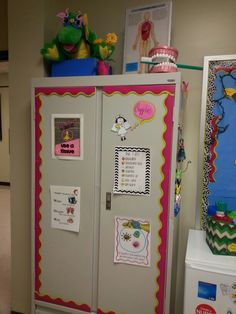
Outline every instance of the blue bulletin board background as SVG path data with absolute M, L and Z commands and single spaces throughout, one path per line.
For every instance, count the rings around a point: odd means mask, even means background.
M 234 56 L 221 56 L 205 57 L 204 63 L 203 92 L 202 106 L 203 110 L 202 115 L 202 121 L 203 135 L 201 139 L 202 143 L 203 155 L 201 166 L 202 171 L 202 175 L 199 182 L 201 191 L 200 202 L 200 225 L 201 229 L 206 230 L 207 221 L 208 207 L 219 201 L 227 202 L 228 209 L 232 210 L 236 210 L 236 55 Z
M 215 182 L 209 182 L 209 205 L 213 205 L 218 201 L 223 201 L 227 203 L 229 209 L 236 209 L 236 96 L 236 70 L 232 69 L 221 69 L 216 70 L 215 85 L 215 91 L 213 95 L 214 102 L 213 113 L 218 118 L 215 123 L 216 125 L 214 137 L 215 137 L 215 144 L 213 140 L 211 149 L 214 147 L 216 155 L 212 165 L 215 168 L 213 178 Z

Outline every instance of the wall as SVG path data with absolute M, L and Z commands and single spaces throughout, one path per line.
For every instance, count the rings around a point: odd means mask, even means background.
M 12 251 L 12 310 L 18 312 L 30 314 L 31 284 L 31 263 L 30 259 L 31 251 L 31 144 L 31 107 L 30 103 L 31 91 L 31 78 L 37 76 L 44 76 L 43 64 L 39 54 L 39 50 L 42 45 L 43 39 L 43 1 L 21 0 L 23 1 L 8 0 L 9 16 L 8 15 L 9 26 L 9 74 L 10 100 L 11 150 L 11 209 Z
M 124 23 L 126 0 L 117 1 L 111 5 L 107 5 L 107 1 L 102 0 L 98 2 L 82 0 L 78 4 L 77 0 L 55 0 L 45 1 L 45 9 L 42 1 L 23 0 L 18 3 L 13 0 L 9 0 L 9 32 L 11 104 L 10 121 L 12 130 L 11 139 L 11 146 L 12 156 L 18 156 L 11 159 L 12 175 L 12 246 L 13 261 L 12 265 L 13 275 L 12 291 L 13 297 L 13 310 L 30 314 L 30 144 L 30 77 L 43 75 L 43 66 L 38 52 L 44 39 L 51 39 L 59 27 L 59 23 L 55 16 L 57 12 L 66 8 L 79 9 L 88 13 L 91 27 L 102 37 L 107 31 L 115 31 L 121 40 L 114 56 L 116 60 L 115 67 L 115 73 L 120 73 L 122 68 Z M 235 0 L 227 0 L 222 4 L 222 0 L 173 0 L 172 45 L 179 49 L 179 56 L 178 63 L 197 65 L 203 65 L 203 55 L 232 54 L 236 52 L 236 41 L 230 38 L 236 24 L 235 16 L 236 4 Z M 190 91 L 184 114 L 185 132 L 185 144 L 187 156 L 192 162 L 188 170 L 183 177 L 183 186 L 182 190 L 183 204 L 180 216 L 180 229 L 179 238 L 181 243 L 178 254 L 176 299 L 177 303 L 176 314 L 182 314 L 183 281 L 184 275 L 184 259 L 188 230 L 194 227 L 195 216 L 196 180 L 197 175 L 199 128 L 201 93 L 202 72 L 198 71 L 182 70 L 184 80 L 189 82 Z M 137 0 L 129 0 L 128 6 L 145 5 L 154 1 Z M 21 12 L 20 16 L 24 16 L 24 24 L 21 20 L 20 27 L 18 12 Z
M 4 134 L 3 141 L 0 142 L 0 182 L 10 182 L 10 168 L 9 145 L 9 100 L 8 89 L 4 87 L 8 85 L 8 77 L 7 73 L 3 73 L 2 74 L 0 70 L 0 93 L 2 96 L 2 110 L 5 112 L 2 112 L 2 122 L 4 130 Z M 8 25 L 7 4 L 7 0 L 0 0 L 0 50 L 8 50 Z
M 236 22 L 233 11 L 236 9 L 236 2 L 233 0 L 226 0 L 223 5 L 220 0 L 195 1 L 193 0 L 176 0 L 173 5 L 172 36 L 172 45 L 179 49 L 179 56 L 178 63 L 203 66 L 203 57 L 206 56 L 232 54 L 236 54 L 236 42 L 231 40 L 229 35 L 236 26 Z M 184 261 L 186 249 L 187 237 L 189 228 L 194 228 L 195 223 L 196 181 L 198 173 L 198 154 L 199 132 L 201 98 L 202 80 L 202 72 L 186 70 L 183 73 L 183 79 L 189 82 L 189 94 L 184 113 L 184 135 L 187 158 L 192 161 L 187 171 L 183 176 L 182 201 L 182 210 L 180 215 L 179 242 L 180 244 L 178 254 L 176 301 L 176 314 L 182 314 L 182 307 L 184 280 Z
M 3 50 L 8 50 L 8 22 L 7 5 L 7 0 L 1 0 L 0 3 L 0 51 Z
M 0 141 L 0 182 L 9 183 L 10 181 L 10 166 L 9 145 L 9 91 L 8 87 L 1 87 L 0 85 L 1 108 L 2 132 L 2 141 Z

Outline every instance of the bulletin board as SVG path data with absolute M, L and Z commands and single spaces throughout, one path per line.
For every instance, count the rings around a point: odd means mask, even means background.
M 226 56 L 213 56 L 204 58 L 204 69 L 202 93 L 201 119 L 200 136 L 199 159 L 198 193 L 197 206 L 197 223 L 204 231 L 206 228 L 206 222 L 208 206 L 215 205 L 216 202 L 221 201 L 226 202 L 229 209 L 236 210 L 236 136 L 236 87 L 236 55 L 228 55 Z

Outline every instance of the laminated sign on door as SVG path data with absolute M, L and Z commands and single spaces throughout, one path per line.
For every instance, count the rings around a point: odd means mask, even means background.
M 136 147 L 124 146 L 115 147 L 115 168 L 114 185 L 113 192 L 118 194 L 141 195 L 149 195 L 150 193 L 151 162 L 150 157 L 150 149 L 148 148 Z

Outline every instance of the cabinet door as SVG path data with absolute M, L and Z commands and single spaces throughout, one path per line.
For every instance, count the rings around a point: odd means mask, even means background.
M 168 221 L 171 161 L 172 120 L 174 101 L 175 85 L 154 85 L 150 86 L 130 86 L 107 87 L 103 89 L 102 152 L 101 192 L 100 233 L 99 268 L 98 297 L 98 313 L 121 314 L 139 314 L 164 313 L 165 282 L 167 257 Z M 148 222 L 150 223 L 148 232 L 147 230 Z
M 35 88 L 35 191 L 34 195 L 35 217 L 35 296 L 36 304 L 51 308 L 50 312 L 63 306 L 65 312 L 76 313 L 90 312 L 92 304 L 93 274 L 93 244 L 94 238 L 93 229 L 95 206 L 95 186 L 96 132 L 95 128 L 96 120 L 96 101 L 95 88 L 77 87 L 47 87 L 43 88 Z M 50 190 L 50 186 L 56 186 L 63 191 L 68 187 L 80 187 L 80 227 L 79 232 L 70 231 L 63 227 L 60 229 L 52 228 L 52 210 Z M 61 153 L 53 157 L 54 145 L 54 139 L 52 135 L 55 126 L 52 117 L 57 116 L 61 118 L 60 130 L 68 131 L 65 135 L 73 141 L 73 133 L 70 129 L 73 115 L 81 117 L 79 132 L 80 148 L 79 159 L 75 158 L 69 154 L 69 158 L 64 159 L 64 145 Z M 63 207 L 61 215 L 67 216 L 67 208 Z M 70 211 L 70 217 L 69 224 L 74 219 L 72 211 Z M 72 201 L 70 209 L 74 206 Z

